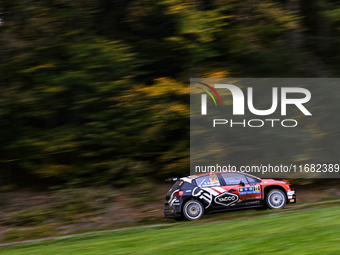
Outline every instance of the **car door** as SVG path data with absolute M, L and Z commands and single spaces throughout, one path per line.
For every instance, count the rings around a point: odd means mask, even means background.
M 243 194 L 243 201 L 257 201 L 256 203 L 248 203 L 248 205 L 254 205 L 259 204 L 258 201 L 262 199 L 261 198 L 262 193 L 261 186 L 260 187 L 261 180 L 257 179 L 247 175 L 245 175 L 246 178 L 248 182 L 248 185 L 245 185 L 246 189 L 245 189 L 241 192 L 239 192 Z
M 202 176 L 195 179 L 195 182 L 198 188 L 193 190 L 192 195 L 193 197 L 197 197 L 203 201 L 204 201 L 204 205 L 206 209 L 208 208 L 215 207 L 214 204 L 214 198 L 219 195 L 224 191 L 221 187 L 220 180 L 217 174 L 213 173 L 211 174 Z
M 232 193 L 236 195 L 238 199 L 235 203 L 228 205 L 230 206 L 239 207 L 246 206 L 255 205 L 260 202 L 254 200 L 258 200 L 261 196 L 261 190 L 259 185 L 254 185 L 254 183 L 249 183 L 248 179 L 244 174 L 238 173 L 222 173 L 221 176 L 223 180 L 223 184 L 222 188 L 226 190 L 228 193 Z
M 210 201 L 208 208 L 212 208 L 215 210 L 220 210 L 227 209 L 231 206 L 237 205 L 240 201 L 238 194 L 238 189 L 240 181 L 242 180 L 246 183 L 248 181 L 244 178 L 240 178 L 240 176 L 235 176 L 239 178 L 236 180 L 234 175 L 230 176 L 226 184 L 224 180 L 221 176 L 221 174 L 211 174 L 196 179 L 197 186 L 207 193 L 198 193 L 202 199 Z

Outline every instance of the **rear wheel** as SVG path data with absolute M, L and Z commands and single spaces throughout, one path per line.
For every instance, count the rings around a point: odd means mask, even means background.
M 195 220 L 199 219 L 203 216 L 204 212 L 204 208 L 201 202 L 200 202 L 197 200 L 193 199 L 186 202 L 183 208 L 183 216 L 188 220 Z
M 282 190 L 276 189 L 274 189 L 269 191 L 266 197 L 266 201 L 267 205 L 270 209 L 281 209 L 285 207 L 286 203 L 286 196 Z

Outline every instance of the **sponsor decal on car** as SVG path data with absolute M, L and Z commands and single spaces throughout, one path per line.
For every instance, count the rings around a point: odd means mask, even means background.
M 239 199 L 239 197 L 235 194 L 227 192 L 225 192 L 215 197 L 214 202 L 215 200 L 215 203 L 225 206 L 229 206 L 235 204 Z
M 259 205 L 261 204 L 261 201 L 259 200 L 255 200 L 257 201 L 250 201 L 245 203 L 246 206 Z
M 205 201 L 207 204 L 206 209 L 211 205 L 212 199 L 212 194 L 204 190 L 197 187 L 192 191 L 192 196 L 195 197 L 201 198 L 200 199 Z
M 248 200 L 261 199 L 261 196 L 252 197 L 254 196 L 250 197 L 245 197 L 243 198 L 244 202 L 246 200 Z
M 256 194 L 261 193 L 260 188 L 260 186 L 258 185 L 254 186 L 248 187 L 242 187 L 238 188 L 239 192 L 239 195 L 241 195 Z

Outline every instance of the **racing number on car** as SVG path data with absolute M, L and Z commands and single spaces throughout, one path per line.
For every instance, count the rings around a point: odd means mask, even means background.
M 260 191 L 260 186 L 255 186 L 254 189 L 254 191 Z
M 218 180 L 216 174 L 210 174 L 210 181 L 213 182 L 217 182 Z

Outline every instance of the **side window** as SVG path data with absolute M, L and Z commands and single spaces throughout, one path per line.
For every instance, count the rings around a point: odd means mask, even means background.
M 211 175 L 200 177 L 195 180 L 198 187 L 202 188 L 211 187 L 215 187 L 220 186 L 220 184 L 219 180 L 216 175 L 217 174 L 211 174 Z
M 248 180 L 249 184 L 256 184 L 260 182 L 261 181 L 257 179 L 249 176 L 246 176 L 247 180 Z
M 248 184 L 248 182 L 246 178 L 243 174 L 235 173 L 222 173 L 222 177 L 227 185 L 239 185 L 241 181 L 245 183 L 246 184 Z

